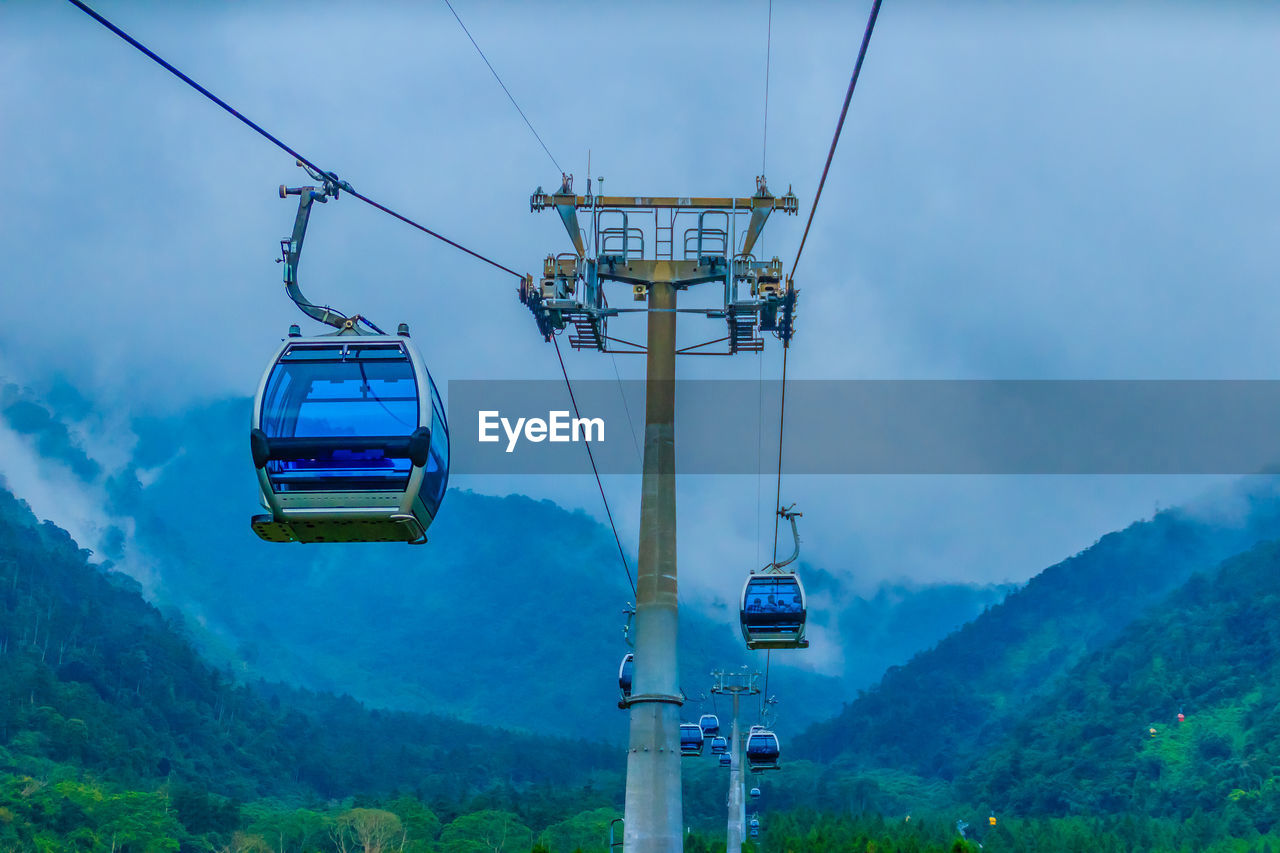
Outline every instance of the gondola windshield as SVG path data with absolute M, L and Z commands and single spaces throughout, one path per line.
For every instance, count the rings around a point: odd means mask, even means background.
M 264 395 L 261 426 L 268 438 L 299 438 L 330 439 L 316 442 L 312 459 L 273 459 L 267 466 L 275 491 L 404 490 L 412 465 L 410 459 L 394 457 L 376 440 L 410 436 L 419 421 L 417 384 L 408 354 L 399 346 L 293 346 L 287 349 L 271 372 Z M 428 463 L 428 470 L 441 470 L 439 456 Z

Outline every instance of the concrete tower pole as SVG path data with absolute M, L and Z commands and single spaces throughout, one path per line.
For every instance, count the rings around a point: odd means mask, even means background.
M 681 695 L 678 679 L 675 462 L 674 427 L 677 290 L 714 282 L 724 287 L 724 304 L 694 311 L 728 322 L 727 336 L 688 348 L 711 355 L 705 346 L 725 341 L 725 354 L 763 350 L 762 330 L 776 332 L 785 344 L 791 341 L 796 290 L 784 276 L 781 260 L 755 261 L 752 250 L 773 210 L 794 216 L 800 207 L 792 191 L 775 198 L 761 175 L 751 197 L 602 196 L 574 194 L 572 176 L 564 174 L 558 191 L 548 194 L 539 187 L 530 197 L 530 211 L 556 210 L 576 252 L 545 257 L 542 279 L 524 276 L 517 295 L 535 316 L 540 334 L 548 341 L 571 325 L 570 345 L 608 352 L 614 339 L 606 334 L 606 321 L 620 312 L 605 305 L 601 285 L 607 282 L 629 284 L 636 299 L 648 301 L 646 409 L 639 556 L 634 625 L 634 673 L 629 708 L 629 744 L 625 804 L 624 850 L 628 853 L 679 853 L 684 848 L 679 735 Z M 687 236 L 676 260 L 675 221 L 678 214 L 697 216 L 696 247 Z M 653 258 L 645 258 L 643 228 L 627 226 L 627 214 L 654 215 Z M 712 211 L 727 218 L 728 229 L 702 227 L 702 217 Z M 622 227 L 601 228 L 601 216 L 622 214 Z M 738 214 L 751 217 L 739 246 Z M 591 216 L 591 230 L 584 232 L 578 212 Z M 740 284 L 751 281 L 750 292 L 739 293 Z M 669 217 L 663 226 L 660 211 Z
M 736 691 L 733 694 L 733 709 L 730 778 L 728 796 L 727 853 L 741 853 L 745 826 L 743 755 L 739 726 L 739 715 L 740 693 Z
M 677 649 L 678 633 L 676 543 L 675 449 L 674 445 L 676 293 L 667 264 L 657 262 L 648 290 L 648 336 L 645 432 L 635 630 L 634 685 L 629 707 L 630 727 L 625 800 L 625 853 L 679 853 L 683 848 L 680 736 L 680 703 Z

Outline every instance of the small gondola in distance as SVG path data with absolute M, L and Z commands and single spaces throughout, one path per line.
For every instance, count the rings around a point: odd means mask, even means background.
M 761 726 L 753 726 L 748 735 L 747 741 L 746 756 L 752 772 L 777 769 L 780 755 L 779 741 L 775 733 Z
M 618 676 L 618 683 L 620 692 L 624 701 L 629 700 L 631 696 L 634 674 L 634 653 L 629 652 L 624 655 L 620 664 Z
M 696 723 L 685 723 L 680 725 L 680 748 L 682 756 L 701 756 L 703 749 L 704 739 L 700 726 Z
M 329 335 L 301 337 L 294 328 L 262 376 L 254 403 L 250 440 L 263 505 L 270 513 L 253 517 L 251 526 L 260 538 L 272 542 L 392 542 L 421 543 L 444 498 L 449 472 L 449 432 L 443 404 L 422 358 L 409 340 L 406 326 L 396 335 L 366 334 L 350 330 Z

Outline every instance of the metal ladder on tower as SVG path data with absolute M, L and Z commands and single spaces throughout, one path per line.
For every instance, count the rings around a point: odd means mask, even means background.
M 729 341 L 729 349 L 731 353 L 746 352 L 761 352 L 764 347 L 764 340 L 756 335 L 757 310 L 754 304 L 740 306 L 734 305 L 730 307 L 727 318 L 730 332 Z
M 674 256 L 674 233 L 675 211 L 670 211 L 668 222 L 665 226 L 660 222 L 660 214 L 655 214 L 655 258 L 671 260 Z
M 569 336 L 570 345 L 576 350 L 588 349 L 605 350 L 601 319 L 584 312 L 576 312 L 568 316 L 574 328 Z

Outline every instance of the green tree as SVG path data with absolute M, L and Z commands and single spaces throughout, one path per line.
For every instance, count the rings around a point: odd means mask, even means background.
M 489 809 L 460 816 L 443 828 L 440 838 L 442 853 L 511 853 L 528 850 L 532 844 L 532 832 L 515 814 L 507 811 Z

